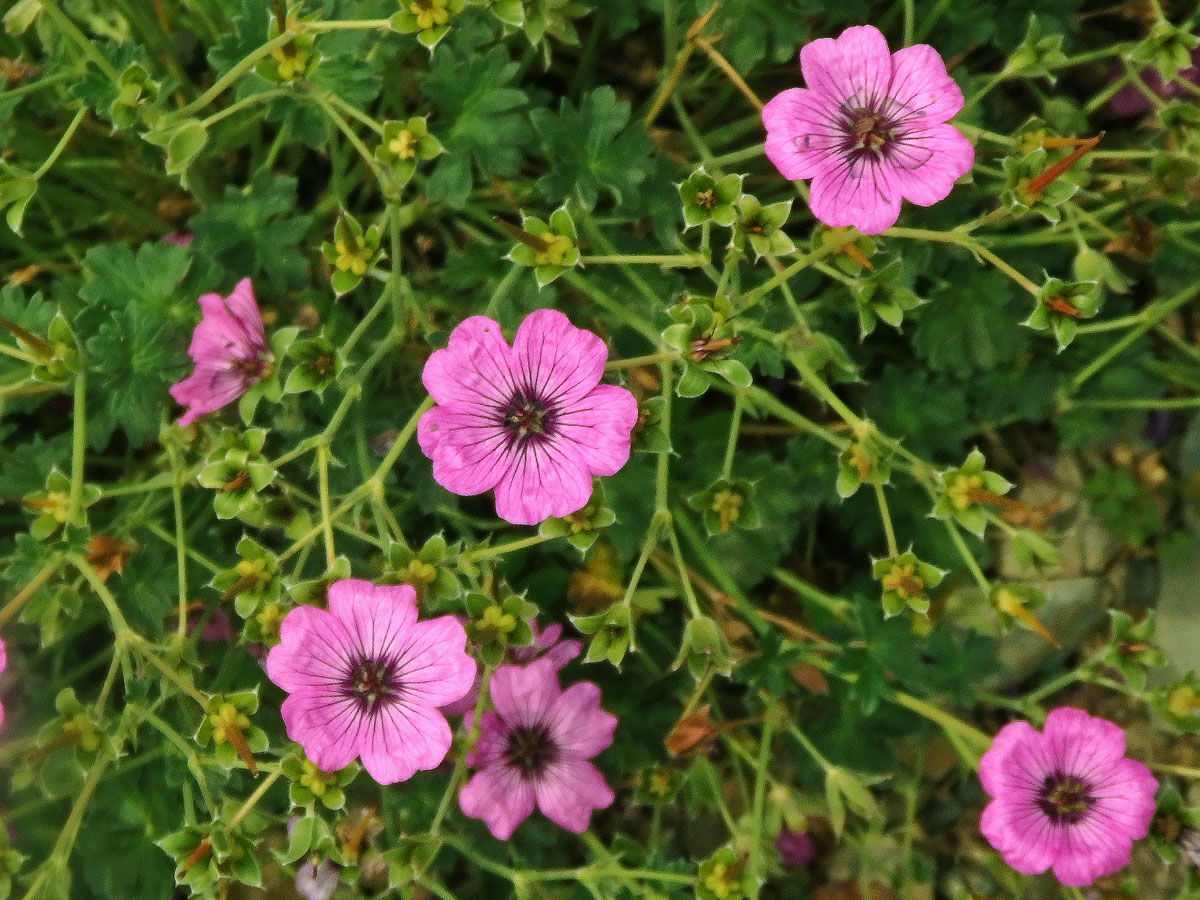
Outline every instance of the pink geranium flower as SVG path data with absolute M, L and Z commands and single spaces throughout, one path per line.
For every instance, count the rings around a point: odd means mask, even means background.
M 542 630 L 533 617 L 527 620 L 533 635 L 532 643 L 527 646 L 508 647 L 507 657 L 510 662 L 523 665 L 539 658 L 550 659 L 556 671 L 560 670 L 579 655 L 582 650 L 582 643 L 576 640 L 560 640 L 563 628 L 555 622 Z M 459 700 L 440 709 L 446 715 L 463 715 L 474 710 L 482 683 L 481 673 L 476 678 L 470 690 Z
M 341 769 L 358 756 L 369 775 L 382 785 L 405 780 L 416 771 L 434 768 L 442 762 L 451 744 L 451 731 L 438 707 L 459 699 L 471 687 L 477 665 L 464 651 L 466 636 L 462 625 L 450 615 L 418 623 L 415 593 L 411 586 L 375 586 L 362 580 L 346 579 L 333 583 L 328 591 L 329 611 L 306 605 L 290 610 L 281 624 L 281 642 L 267 654 L 267 677 L 290 694 L 280 708 L 289 738 L 301 744 L 310 760 L 326 772 Z
M 1024 722 L 1012 722 L 1002 728 L 979 763 L 979 775 L 985 791 L 993 798 L 982 814 L 981 832 L 1011 867 L 1025 874 L 1041 873 L 1051 866 L 1057 879 L 1066 886 L 1079 887 L 1117 871 L 1129 863 L 1132 841 L 1145 836 L 1155 809 L 1156 781 L 1144 764 L 1125 757 L 1124 733 L 1116 724 L 1066 706 L 1050 712 L 1042 734 Z
M 202 319 L 195 329 L 188 351 L 196 365 L 193 374 L 172 386 L 170 392 L 175 401 L 189 408 L 177 423 L 186 426 L 201 415 L 221 408 L 239 397 L 250 387 L 268 374 L 273 359 L 266 342 L 262 319 L 253 295 L 250 279 L 246 278 L 240 281 L 227 298 L 213 292 L 199 297 Z
M 437 405 L 424 414 L 418 424 L 418 439 L 423 452 L 433 460 L 433 475 L 440 485 L 457 494 L 470 495 L 494 489 L 498 516 L 514 524 L 535 524 L 547 518 L 565 516 L 582 508 L 591 496 L 593 475 L 613 475 L 626 463 L 630 450 L 630 433 L 637 418 L 637 402 L 627 389 L 600 384 L 608 349 L 596 334 L 574 327 L 561 312 L 545 309 L 532 312 L 518 327 L 512 347 L 506 343 L 497 322 L 481 315 L 467 318 L 452 331 L 447 349 L 434 351 L 423 370 L 423 382 Z
M 956 129 L 945 123 L 963 107 L 963 97 L 936 50 L 927 45 L 915 45 L 890 53 L 884 36 L 872 25 L 847 28 L 837 39 L 822 38 L 805 45 L 800 52 L 801 69 L 807 88 L 786 89 L 765 105 L 762 116 L 767 132 L 765 154 L 788 180 L 812 179 L 810 205 L 814 216 L 828 226 L 853 226 L 866 235 L 879 233 L 896 223 L 902 198 L 926 207 L 946 198 L 956 180 L 970 170 L 975 155 L 971 144 Z
M 533 812 L 535 805 L 552 821 L 575 834 L 587 828 L 592 811 L 608 807 L 615 796 L 589 759 L 610 745 L 617 719 L 600 708 L 600 690 L 590 682 L 575 683 L 564 691 L 560 688 L 554 659 L 544 657 L 524 666 L 507 665 L 497 668 L 489 684 L 493 710 L 482 714 L 480 736 L 468 761 L 480 769 L 459 792 L 459 806 L 466 815 L 483 820 L 496 839 L 507 840 L 519 824 Z

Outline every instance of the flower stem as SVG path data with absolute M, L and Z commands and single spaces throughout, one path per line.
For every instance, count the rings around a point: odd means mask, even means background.
M 871 480 L 885 534 L 889 557 L 893 558 L 900 556 L 894 530 L 883 487 L 879 480 Z
M 76 525 L 83 525 L 82 496 L 84 481 L 84 464 L 86 452 L 86 393 L 85 374 L 81 371 L 76 375 L 74 388 L 71 475 L 68 508 L 68 521 Z
M 68 125 L 62 136 L 49 155 L 31 176 L 35 181 L 40 179 L 47 173 L 63 152 L 88 112 L 88 107 L 84 106 L 79 109 L 72 120 Z
M 605 371 L 611 371 L 671 361 L 679 358 L 679 352 L 673 349 L 635 357 L 608 361 L 605 366 Z
M 329 451 L 327 443 L 322 442 L 317 445 L 317 456 L 319 487 L 319 499 L 327 568 L 333 566 L 336 558 L 336 551 L 333 532 L 332 521 L 330 514 L 331 509 L 329 487 Z
M 282 47 L 294 40 L 295 34 L 285 31 L 250 53 L 216 81 L 211 87 L 195 100 L 176 112 L 177 117 L 184 118 L 193 114 L 207 106 L 229 87 L 258 63 L 262 59 L 270 55 L 274 50 Z
M 61 559 L 55 556 L 50 558 L 25 586 L 0 610 L 0 630 L 11 619 L 20 612 L 23 607 L 37 592 L 57 571 L 61 563 Z

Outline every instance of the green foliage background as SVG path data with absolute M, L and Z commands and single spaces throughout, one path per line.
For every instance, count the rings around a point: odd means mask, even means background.
M 435 5 L 449 26 L 400 35 L 387 26 L 400 0 L 93 0 L 16 0 L 0 37 L 0 275 L 0 434 L 0 620 L 8 652 L 1 754 L 0 896 L 104 898 L 198 896 L 287 896 L 296 866 L 329 857 L 343 864 L 338 896 L 737 897 L 1023 897 L 1029 887 L 978 836 L 977 756 L 1003 721 L 1071 703 L 1131 726 L 1130 753 L 1161 762 L 1168 820 L 1105 888 L 1138 897 L 1183 896 L 1197 878 L 1174 837 L 1199 820 L 1186 799 L 1196 753 L 1187 655 L 1168 661 L 1150 647 L 1165 572 L 1195 574 L 1197 436 L 1200 143 L 1195 88 L 1134 118 L 1115 117 L 1105 101 L 1151 64 L 1171 78 L 1185 63 L 1196 11 L 1183 3 L 725 0 L 694 34 L 708 0 L 546 0 Z M 505 847 L 456 811 L 451 766 L 384 790 L 352 770 L 324 804 L 297 790 L 305 770 L 277 715 L 281 696 L 254 659 L 285 611 L 345 576 L 416 584 L 427 613 L 468 613 L 465 593 L 523 597 L 589 647 L 565 677 L 595 681 L 622 725 L 599 763 L 619 798 L 578 838 L 535 816 Z M 632 459 L 578 518 L 526 530 L 496 520 L 491 498 L 459 498 L 438 487 L 411 437 L 424 359 L 466 315 L 489 314 L 510 333 L 529 311 L 550 305 L 609 341 L 614 379 L 637 393 L 645 416 Z M 974 173 L 934 208 L 906 206 L 896 229 L 872 239 L 828 232 L 762 155 L 760 115 L 717 58 L 763 99 L 798 83 L 797 47 L 861 22 L 939 50 L 969 101 L 957 122 L 977 147 Z M 190 370 L 186 352 L 201 292 L 224 292 L 251 276 L 280 366 L 238 406 L 181 430 L 167 388 Z M 973 448 L 1016 489 L 979 516 L 940 503 Z M 699 168 L 703 177 L 740 176 L 730 221 L 684 226 Z M 204 724 L 226 700 L 248 712 L 259 776 Z M 784 870 L 771 846 L 782 824 L 815 834 L 819 857 L 807 872 Z M 1020 185 L 1070 152 L 1056 140 L 1105 133 L 1100 144 L 1036 198 Z M 378 149 L 417 116 L 435 141 L 407 167 Z M 933 571 L 918 596 L 898 596 L 885 577 L 909 549 Z M 704 706 L 718 727 L 678 755 L 663 745 L 678 721 Z M 330 283 L 345 234 L 363 235 L 367 273 Z M 512 235 L 565 234 L 578 262 L 541 259 Z M 1079 323 L 1044 304 L 1077 288 L 1095 317 Z M 102 580 L 96 537 L 118 541 L 124 568 Z M 195 624 L 230 618 L 233 642 L 204 642 Z M 349 853 L 348 838 L 367 810 L 375 823 Z M 1055 635 L 1057 648 L 1026 629 L 1033 614 Z M 161 240 L 175 230 L 195 236 L 186 248 Z M 228 487 L 242 469 L 256 473 L 251 487 Z M 1186 610 L 1171 627 L 1196 634 Z

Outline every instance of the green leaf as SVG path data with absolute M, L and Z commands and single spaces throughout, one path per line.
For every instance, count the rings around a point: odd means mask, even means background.
M 226 271 L 242 276 L 266 275 L 278 290 L 300 285 L 308 279 L 309 263 L 297 246 L 306 235 L 311 219 L 297 212 L 297 180 L 290 176 L 276 176 L 264 169 L 257 171 L 246 190 L 227 184 L 223 196 L 190 221 L 196 237 L 191 249 L 195 255 L 208 254 L 218 261 Z
M 1024 309 L 1008 279 L 997 273 L 955 267 L 946 282 L 931 294 L 931 302 L 919 312 L 913 337 L 913 346 L 917 353 L 933 370 L 965 377 L 975 372 L 986 372 L 1012 362 L 1028 343 L 1028 334 L 1018 325 Z
M 568 98 L 561 99 L 557 114 L 544 109 L 535 110 L 529 115 L 542 142 L 542 147 L 551 165 L 549 173 L 538 179 L 537 187 L 550 202 L 561 202 L 577 190 L 584 207 L 590 210 L 596 206 L 601 191 L 608 193 L 619 204 L 634 204 L 638 198 L 638 187 L 644 180 L 651 163 L 649 157 L 653 145 L 638 122 L 630 127 L 630 104 L 618 100 L 612 87 L 605 85 L 585 95 L 577 109 Z
M 426 186 L 426 193 L 430 200 L 462 208 L 474 184 L 473 164 L 482 180 L 495 175 L 510 176 L 520 171 L 524 158 L 524 152 L 531 142 L 527 118 L 524 111 L 528 99 L 524 91 L 508 86 L 520 70 L 503 46 L 495 46 L 485 54 L 470 52 L 460 53 L 448 46 L 441 46 L 433 54 L 430 73 L 420 87 L 438 111 L 432 119 L 433 131 L 447 151 L 439 160 Z

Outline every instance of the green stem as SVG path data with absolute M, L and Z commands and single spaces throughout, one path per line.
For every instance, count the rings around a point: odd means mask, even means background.
M 172 495 L 174 515 L 176 559 L 179 597 L 178 604 L 177 638 L 181 643 L 186 637 L 188 592 L 187 565 L 187 550 L 182 499 L 182 481 L 183 471 L 180 463 L 178 449 L 173 440 L 167 445 L 173 474 Z
M 743 410 L 743 396 L 740 392 L 734 394 L 734 404 L 721 474 L 721 479 L 726 480 L 730 479 L 739 436 Z
M 810 253 L 800 257 L 790 265 L 756 288 L 742 294 L 739 312 L 744 312 L 758 302 L 768 293 L 786 282 L 793 276 L 814 263 L 838 252 L 847 244 L 852 242 L 858 235 L 854 232 L 850 232 L 845 239 L 828 244 Z
M 273 51 L 290 43 L 297 36 L 290 32 L 284 32 L 274 38 L 250 53 L 216 81 L 210 88 L 194 101 L 178 111 L 175 115 L 182 119 L 191 115 L 207 106 L 229 87 L 250 70 L 262 59 L 270 55 Z
M 35 181 L 40 180 L 51 168 L 65 149 L 76 131 L 89 111 L 85 105 L 79 109 L 54 148 L 38 169 L 31 176 Z
M 95 64 L 108 79 L 115 84 L 120 80 L 120 74 L 94 46 L 79 28 L 58 6 L 56 0 L 40 0 L 40 5 L 55 21 L 62 30 L 79 48 L 90 61 Z
M 72 456 L 70 488 L 68 506 L 68 521 L 76 525 L 83 525 L 82 496 L 84 481 L 84 465 L 86 453 L 86 392 L 85 375 L 82 370 L 76 375 L 74 393 L 72 440 Z
M 998 256 L 965 233 L 957 231 L 941 232 L 923 229 L 893 227 L 884 232 L 884 236 L 905 238 L 955 244 L 964 248 L 985 259 L 1027 291 L 1036 296 L 1040 290 L 1037 285 Z
M 877 480 L 872 480 L 872 484 L 885 534 L 889 557 L 894 558 L 899 556 L 899 551 L 891 518 L 882 484 Z
M 768 781 L 768 768 L 770 759 L 771 741 L 773 736 L 775 723 L 772 715 L 768 714 L 762 728 L 759 755 L 755 765 L 755 782 L 752 802 L 751 823 L 753 834 L 749 863 L 749 873 L 758 883 L 763 869 L 763 842 L 765 798 Z
M 991 585 L 967 546 L 954 522 L 948 520 L 944 522 L 953 543 L 979 588 L 988 596 L 991 592 Z
M 611 371 L 672 361 L 678 359 L 680 355 L 678 351 L 672 349 L 630 358 L 608 361 L 605 366 L 605 371 Z
M 460 562 L 471 563 L 503 555 L 507 553 L 538 545 L 554 539 L 539 534 L 535 534 L 524 538 L 518 539 L 488 547 L 481 548 L 462 555 L 459 559 Z
M 705 261 L 702 256 L 697 254 L 653 255 L 614 254 L 610 255 L 598 255 L 582 256 L 579 261 L 581 265 L 594 264 L 611 264 L 622 265 L 633 264 L 656 265 L 664 267 L 700 267 Z
M 332 521 L 330 514 L 331 509 L 329 487 L 329 451 L 328 446 L 324 441 L 317 445 L 317 456 L 321 521 L 323 532 L 327 568 L 333 567 L 336 557 L 336 551 L 333 532 Z

